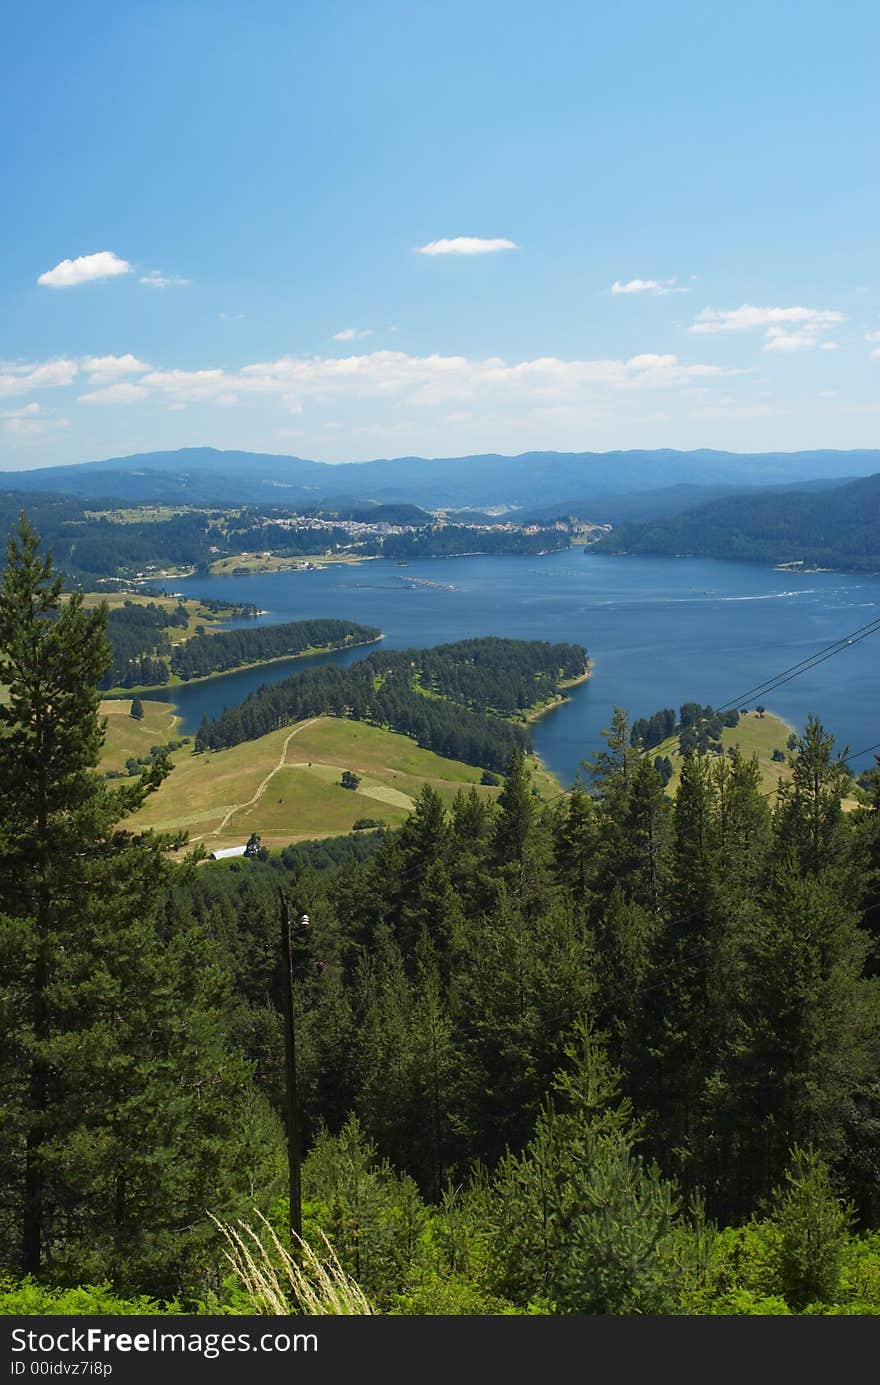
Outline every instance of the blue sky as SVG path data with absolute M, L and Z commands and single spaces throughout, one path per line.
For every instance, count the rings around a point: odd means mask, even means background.
M 0 468 L 21 468 L 200 444 L 288 453 L 332 461 L 388 456 L 672 446 L 744 450 L 880 446 L 880 242 L 876 58 L 880 17 L 875 1 L 824 3 L 543 3 L 292 0 L 64 4 L 52 0 L 9 11 L 0 70 L 5 214 L 0 219 Z

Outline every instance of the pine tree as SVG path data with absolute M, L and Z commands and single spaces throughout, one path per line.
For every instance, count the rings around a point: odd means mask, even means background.
M 843 818 L 842 802 L 850 777 L 846 767 L 846 751 L 834 754 L 834 737 L 827 733 L 819 719 L 810 716 L 803 736 L 798 738 L 793 758 L 791 780 L 780 784 L 776 817 L 779 842 L 783 851 L 794 851 L 802 868 L 814 874 L 841 863 Z
M 531 783 L 523 752 L 517 748 L 513 752 L 507 767 L 504 785 L 497 799 L 499 812 L 494 825 L 492 843 L 494 859 L 501 865 L 522 865 L 526 850 L 526 845 L 535 815 L 535 801 L 531 793 Z
M 131 717 L 137 720 L 142 720 L 145 714 L 142 700 L 138 697 L 134 697 L 131 702 L 130 713 Z
M 586 1023 L 581 1022 L 565 1051 L 569 1065 L 556 1076 L 557 1098 L 544 1104 L 533 1138 L 519 1158 L 508 1154 L 500 1166 L 489 1207 L 493 1273 L 497 1287 L 520 1303 L 539 1301 L 551 1312 L 591 1314 L 663 1313 L 671 1311 L 676 1300 L 679 1269 L 673 1248 L 679 1207 L 673 1186 L 635 1152 L 638 1131 L 628 1103 L 619 1096 L 619 1079 Z
M 795 1312 L 802 1312 L 810 1303 L 833 1303 L 837 1296 L 841 1277 L 843 1251 L 853 1219 L 851 1208 L 843 1206 L 832 1186 L 828 1166 L 814 1149 L 795 1146 L 792 1152 L 791 1166 L 786 1172 L 784 1185 L 775 1192 L 775 1219 L 779 1231 L 778 1274 L 786 1301 Z
M 593 802 L 579 783 L 575 784 L 561 807 L 555 825 L 555 854 L 558 877 L 585 911 L 589 904 L 590 885 L 595 876 L 595 864 L 598 830 Z
M 32 528 L 23 519 L 10 542 L 0 593 L 0 679 L 10 694 L 0 713 L 0 775 L 5 791 L 0 813 L 0 1022 L 0 1099 L 5 1112 L 0 1147 L 5 1247 L 23 1272 L 137 1283 L 152 1292 L 173 1292 L 194 1268 L 205 1207 L 230 1207 L 245 1176 L 260 1181 L 274 1161 L 271 1117 L 255 1098 L 243 1123 L 237 1107 L 247 1108 L 253 1094 L 247 1067 L 228 1052 L 222 1018 L 229 988 L 198 928 L 164 936 L 155 907 L 174 875 L 166 850 L 180 841 L 124 832 L 117 824 L 140 805 L 170 767 L 160 758 L 132 785 L 112 791 L 95 769 L 103 739 L 97 684 L 109 662 L 102 609 L 87 613 L 78 593 L 66 599 Z

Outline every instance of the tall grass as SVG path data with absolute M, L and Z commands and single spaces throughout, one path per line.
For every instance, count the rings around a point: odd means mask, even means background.
M 342 1267 L 330 1243 L 321 1231 L 323 1250 L 319 1255 L 305 1240 L 298 1239 L 298 1256 L 294 1256 L 286 1249 L 265 1217 L 257 1211 L 262 1226 L 259 1231 L 240 1220 L 233 1225 L 210 1217 L 226 1241 L 225 1257 L 250 1300 L 255 1313 L 284 1316 L 299 1312 L 305 1315 L 370 1315 L 375 1311 L 360 1286 Z

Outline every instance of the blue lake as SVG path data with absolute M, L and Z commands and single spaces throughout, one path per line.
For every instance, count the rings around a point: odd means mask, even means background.
M 583 643 L 594 661 L 593 679 L 573 690 L 569 701 L 533 726 L 534 748 L 566 785 L 574 778 L 584 757 L 598 749 L 615 705 L 636 717 L 689 700 L 754 706 L 758 700 L 800 729 L 814 711 L 842 745 L 855 752 L 880 740 L 877 689 L 880 684 L 880 634 L 870 637 L 763 698 L 742 696 L 750 689 L 880 615 L 880 575 L 780 572 L 764 566 L 711 560 L 638 557 L 613 558 L 575 549 L 539 558 L 472 558 L 414 561 L 405 569 L 383 560 L 295 573 L 180 579 L 173 586 L 184 594 L 253 603 L 267 613 L 257 619 L 272 622 L 324 616 L 348 618 L 382 628 L 387 647 L 425 646 L 483 634 Z M 317 663 L 346 663 L 370 653 L 369 648 L 288 661 L 165 692 L 180 710 L 187 733 L 197 730 L 200 720 L 242 700 L 252 689 Z M 407 588 L 411 577 L 443 585 Z M 857 762 L 857 769 L 872 763 L 868 755 Z

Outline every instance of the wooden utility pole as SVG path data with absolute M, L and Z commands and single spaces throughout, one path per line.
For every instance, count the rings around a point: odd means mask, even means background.
M 292 1255 L 298 1255 L 302 1230 L 302 1200 L 298 1089 L 297 1084 L 293 961 L 291 931 L 291 918 L 289 902 L 283 891 L 279 888 L 281 935 L 282 995 L 285 1049 L 285 1095 L 284 1110 L 288 1165 L 289 1197 L 289 1228 Z

